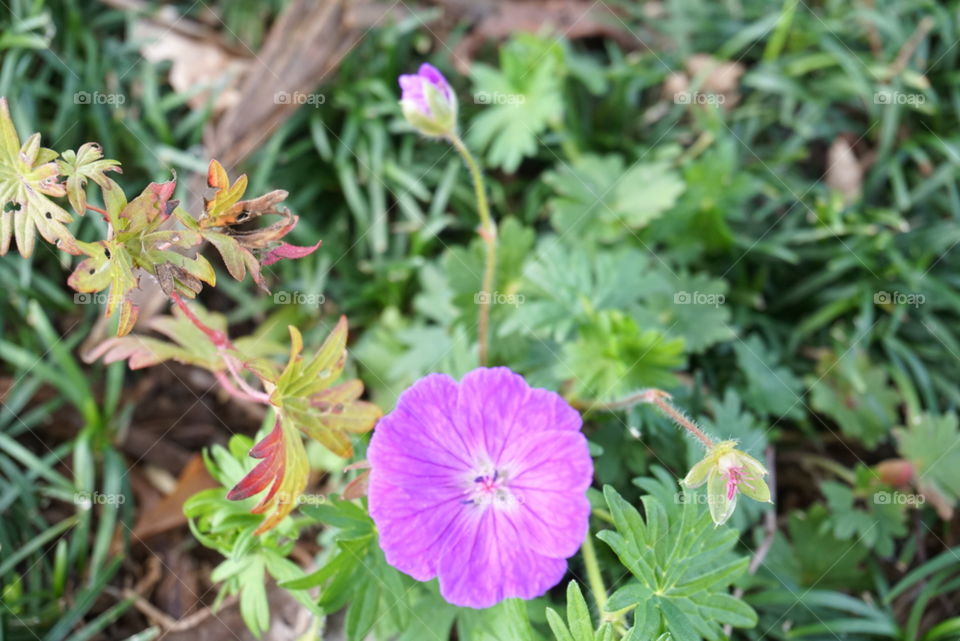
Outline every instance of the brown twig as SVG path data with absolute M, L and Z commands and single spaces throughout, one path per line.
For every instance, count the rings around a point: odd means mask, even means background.
M 925 16 L 919 23 L 910 38 L 903 44 L 894 61 L 888 69 L 885 75 L 885 79 L 889 80 L 903 72 L 918 46 L 934 26 L 935 23 L 931 17 Z

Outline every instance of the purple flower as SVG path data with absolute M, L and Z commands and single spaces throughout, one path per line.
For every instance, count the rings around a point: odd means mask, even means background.
M 531 600 L 558 583 L 566 572 L 566 559 L 576 553 L 587 534 L 590 507 L 585 495 L 594 471 L 578 413 L 554 392 L 530 387 L 522 377 L 505 368 L 481 368 L 468 373 L 459 384 L 449 376 L 434 373 L 419 380 L 401 395 L 394 410 L 379 421 L 367 452 L 370 465 L 369 507 L 388 563 L 422 582 L 438 576 L 441 595 L 453 605 L 484 609 L 512 596 Z
M 405 118 L 422 133 L 432 136 L 442 136 L 453 132 L 456 126 L 457 102 L 456 97 L 451 87 L 439 70 L 427 63 L 420 66 L 417 74 L 399 76 L 399 83 L 402 93 L 400 102 Z

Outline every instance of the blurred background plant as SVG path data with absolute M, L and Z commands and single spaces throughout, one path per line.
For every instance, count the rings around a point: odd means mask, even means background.
M 350 359 L 376 402 L 389 411 L 399 391 L 428 371 L 461 374 L 476 366 L 475 330 L 483 255 L 471 185 L 450 147 L 415 137 L 400 115 L 396 77 L 428 60 L 445 72 L 460 97 L 462 134 L 484 165 L 500 230 L 491 358 L 582 405 L 596 461 L 595 528 L 611 527 L 600 487 L 607 483 L 644 512 L 678 509 L 676 482 L 703 451 L 652 408 L 621 402 L 642 387 L 661 386 L 714 436 L 733 439 L 773 470 L 776 507 L 743 504 L 733 518 L 739 556 L 751 559 L 734 584 L 758 620 L 733 638 L 960 639 L 960 553 L 955 505 L 960 493 L 958 277 L 960 139 L 957 134 L 959 3 L 917 0 L 589 3 L 528 0 L 463 12 L 456 3 L 330 5 L 305 14 L 297 1 L 180 3 L 9 0 L 0 21 L 0 88 L 21 131 L 42 131 L 45 144 L 64 150 L 94 139 L 124 165 L 124 186 L 204 173 L 210 156 L 237 148 L 231 173 L 249 172 L 251 194 L 284 188 L 301 221 L 290 242 L 324 246 L 308 258 L 271 267 L 272 297 L 226 279 L 202 299 L 240 331 L 279 339 L 290 322 L 317 345 L 341 312 L 351 317 Z M 300 507 L 277 537 L 252 543 L 256 521 L 221 498 L 245 461 L 232 433 L 255 435 L 264 416 L 217 395 L 215 381 L 175 364 L 137 373 L 80 359 L 98 337 L 99 305 L 76 299 L 63 283 L 69 259 L 40 247 L 29 260 L 8 253 L 0 262 L 0 401 L 0 633 L 9 639 L 198 638 L 247 625 L 279 639 L 320 629 L 358 640 L 375 628 L 377 637 L 487 639 L 596 639 L 625 630 L 635 613 L 597 630 L 596 579 L 614 595 L 627 579 L 611 550 L 598 543 L 599 569 L 572 561 L 572 578 L 583 578 L 592 619 L 562 587 L 526 608 L 509 603 L 489 613 L 458 612 L 378 559 L 370 521 L 354 499 Z M 314 449 L 311 492 L 341 494 L 356 474 Z M 339 48 L 328 58 L 299 43 L 289 23 L 318 24 L 314 42 Z M 103 237 L 102 221 L 90 215 L 73 223 L 78 239 Z M 254 587 L 242 568 L 267 572 L 290 590 Z M 673 638 L 722 638 L 720 630 L 693 626 Z M 316 71 L 286 85 L 262 81 L 287 79 L 292 62 Z M 182 179 L 178 198 L 198 200 L 203 184 Z M 569 614 L 564 630 L 544 606 Z M 207 446 L 212 478 L 195 455 Z M 264 112 L 259 126 L 238 116 Z M 284 35 L 299 57 L 284 57 Z M 225 606 L 211 611 L 220 590 Z

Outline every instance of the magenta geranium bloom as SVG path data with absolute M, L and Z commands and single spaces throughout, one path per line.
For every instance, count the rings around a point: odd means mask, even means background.
M 530 387 L 522 377 L 505 368 L 481 368 L 468 373 L 459 384 L 449 376 L 434 373 L 419 380 L 401 395 L 394 410 L 378 422 L 367 453 L 370 464 L 369 506 L 388 563 L 422 582 L 439 577 L 440 592 L 450 604 L 485 609 L 509 597 L 536 598 L 558 583 L 566 572 L 566 559 L 576 553 L 587 534 L 590 507 L 585 494 L 594 472 L 579 414 L 554 392 Z

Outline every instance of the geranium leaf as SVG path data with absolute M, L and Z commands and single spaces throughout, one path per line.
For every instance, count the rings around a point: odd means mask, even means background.
M 251 511 L 256 514 L 270 513 L 256 530 L 255 534 L 263 533 L 276 525 L 292 511 L 297 499 L 306 487 L 309 469 L 305 449 L 298 431 L 284 419 L 278 418 L 272 431 L 252 448 L 249 455 L 262 461 L 228 493 L 227 497 L 232 500 L 242 500 L 266 490 L 259 502 Z
M 246 175 L 241 175 L 231 187 L 227 173 L 217 160 L 211 160 L 208 171 L 208 186 L 216 190 L 212 198 L 206 199 L 204 215 L 197 224 L 209 241 L 217 248 L 229 273 L 237 280 L 243 280 L 248 269 L 256 284 L 265 291 L 269 292 L 261 274 L 261 265 L 266 266 L 285 258 L 302 258 L 319 248 L 320 242 L 312 246 L 301 247 L 282 242 L 283 238 L 295 228 L 299 219 L 287 210 L 281 210 L 277 207 L 289 194 L 285 191 L 277 189 L 255 199 L 241 200 L 247 185 Z M 280 215 L 283 219 L 265 227 L 249 230 L 238 227 L 263 215 Z M 259 258 L 255 255 L 255 251 L 264 253 Z
M 358 400 L 363 392 L 362 382 L 355 380 L 332 386 L 342 372 L 346 358 L 347 323 L 345 316 L 341 318 L 319 350 L 310 358 L 302 357 L 302 337 L 295 327 L 290 326 L 291 348 L 288 363 L 277 380 L 270 400 L 300 431 L 318 441 L 339 457 L 350 457 L 353 449 L 347 433 L 364 433 L 372 429 L 382 412 L 373 404 Z
M 192 256 L 177 250 L 189 249 L 199 244 L 202 239 L 200 232 L 189 229 L 167 229 L 162 227 L 178 204 L 171 199 L 176 185 L 174 180 L 164 183 L 152 183 L 137 197 L 125 205 L 115 218 L 112 238 L 97 244 L 77 242 L 78 250 L 89 257 L 79 264 L 68 280 L 69 285 L 79 292 L 97 292 L 110 288 L 105 313 L 110 317 L 119 304 L 121 313 L 117 336 L 128 334 L 137 319 L 137 309 L 130 296 L 139 285 L 138 273 L 142 271 L 155 277 L 166 295 L 177 293 L 193 298 L 200 290 L 203 282 L 211 285 L 215 284 L 215 272 L 209 262 L 201 255 Z
M 30 257 L 35 245 L 37 230 L 47 242 L 56 244 L 61 250 L 74 254 L 79 254 L 75 239 L 65 225 L 73 220 L 72 215 L 48 197 L 63 197 L 66 193 L 66 187 L 58 182 L 59 168 L 55 160 L 57 152 L 40 147 L 40 134 L 33 134 L 21 145 L 12 121 L 6 99 L 0 97 L 0 256 L 8 251 L 14 237 L 21 256 Z
M 106 172 L 122 172 L 119 161 L 103 158 L 102 149 L 97 143 L 87 142 L 76 151 L 70 150 L 64 151 L 57 163 L 61 174 L 67 178 L 65 185 L 68 198 L 73 208 L 81 216 L 86 210 L 86 187 L 88 180 L 92 180 L 106 192 L 114 189 L 117 185 L 106 176 Z
M 611 487 L 606 486 L 604 495 L 617 530 L 604 530 L 597 537 L 606 542 L 633 575 L 635 582 L 622 587 L 611 598 L 606 609 L 634 607 L 634 629 L 632 638 L 654 638 L 658 634 L 670 632 L 675 639 L 715 638 L 724 624 L 740 627 L 751 627 L 757 623 L 757 614 L 748 605 L 732 606 L 727 594 L 732 582 L 747 569 L 749 557 L 738 557 L 731 550 L 738 538 L 735 530 L 714 527 L 706 510 L 694 501 L 666 504 L 653 495 L 643 496 L 644 517 Z
M 322 241 L 318 241 L 314 246 L 296 246 L 285 243 L 281 244 L 268 252 L 263 258 L 262 265 L 267 266 L 271 265 L 283 259 L 295 259 L 305 257 L 318 249 Z

